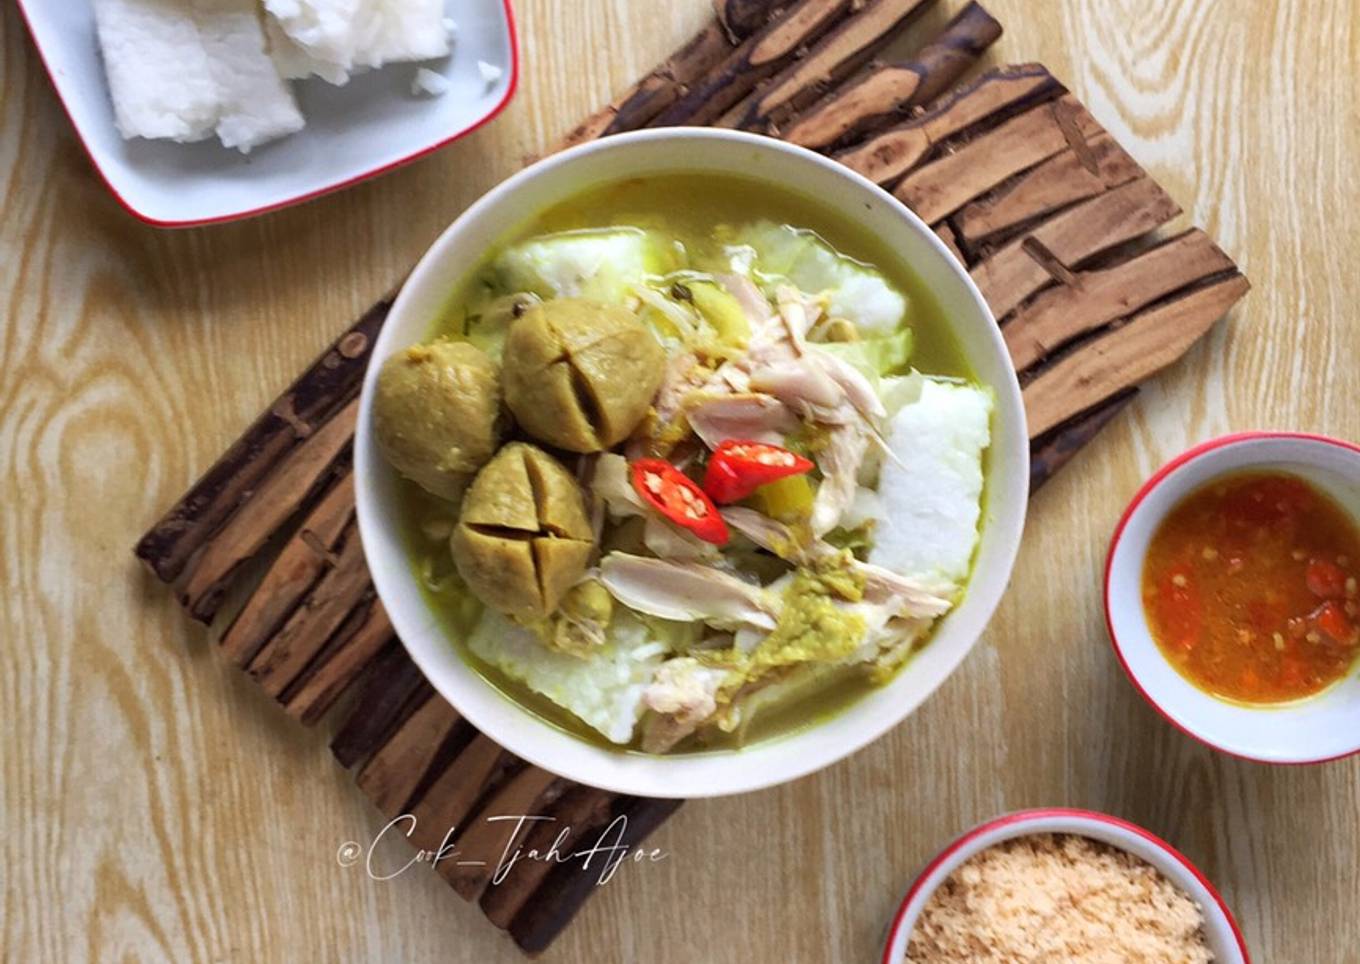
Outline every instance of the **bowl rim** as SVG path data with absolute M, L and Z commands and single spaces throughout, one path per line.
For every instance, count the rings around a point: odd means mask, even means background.
M 1109 542 L 1102 582 L 1102 602 L 1107 633 L 1114 653 L 1126 676 L 1137 692 L 1163 719 L 1185 735 L 1214 750 L 1231 757 L 1249 762 L 1279 766 L 1310 766 L 1338 761 L 1360 754 L 1360 746 L 1348 751 L 1323 757 L 1304 757 L 1281 759 L 1258 756 L 1226 748 L 1203 736 L 1175 718 L 1148 690 L 1130 666 L 1115 628 L 1111 605 L 1113 565 L 1117 549 L 1133 516 L 1145 500 L 1179 469 L 1215 451 L 1246 442 L 1266 440 L 1281 440 L 1327 445 L 1360 455 L 1360 445 L 1342 439 L 1315 433 L 1288 431 L 1254 430 L 1227 434 L 1207 440 L 1172 458 L 1143 483 L 1124 510 Z
M 846 715 L 842 712 L 794 733 L 728 754 L 733 762 L 684 766 L 686 760 L 711 761 L 712 754 L 680 756 L 644 755 L 649 762 L 663 761 L 664 774 L 640 765 L 635 770 L 601 764 L 601 773 L 554 758 L 549 747 L 533 743 L 539 728 L 558 729 L 529 711 L 535 729 L 529 735 L 497 732 L 498 726 L 480 729 L 530 763 L 579 782 L 615 792 L 666 798 L 693 799 L 745 793 L 791 782 L 845 759 L 895 728 L 939 688 L 977 645 L 1010 583 L 1026 519 L 1029 454 L 1025 415 L 1017 377 L 1003 354 L 992 359 L 1004 373 L 991 387 L 996 397 L 992 443 L 995 448 L 1003 424 L 1008 445 L 993 461 L 994 471 L 987 482 L 1001 493 L 1000 501 L 983 504 L 993 555 L 985 586 L 973 571 L 965 601 L 974 601 L 967 621 L 977 627 L 968 641 L 932 670 L 932 677 L 918 697 L 908 693 L 906 712 L 882 712 L 843 733 L 834 747 L 812 746 L 807 753 L 781 753 L 777 762 L 755 755 L 759 746 L 783 744 L 834 725 Z M 655 141 L 726 141 L 733 148 L 755 149 L 821 169 L 819 176 L 836 177 L 886 206 L 931 253 L 960 286 L 959 291 L 979 319 L 988 321 L 987 347 L 974 352 L 1005 351 L 998 325 L 975 283 L 932 230 L 897 199 L 870 180 L 828 158 L 798 146 L 747 132 L 708 128 L 663 128 L 620 134 L 582 144 L 544 158 L 499 183 L 459 215 L 430 246 L 402 287 L 374 349 L 376 356 L 394 326 L 390 324 L 439 277 L 435 267 L 457 233 L 474 224 L 512 192 L 553 168 L 599 152 L 626 150 Z M 386 526 L 376 517 L 371 428 L 371 389 L 377 369 L 371 365 L 361 395 L 355 454 L 358 521 L 366 546 L 374 544 L 367 536 L 391 538 Z M 431 656 L 402 636 L 402 627 L 415 628 L 410 605 L 389 607 L 389 616 L 411 658 L 424 673 Z M 469 716 L 444 689 L 462 690 L 462 683 L 449 687 L 445 674 L 427 674 L 432 686 L 474 725 L 485 716 L 480 706 Z M 386 572 L 375 571 L 375 586 L 382 598 Z M 587 743 L 573 734 L 562 734 L 574 744 Z M 628 756 L 623 750 L 609 749 L 611 756 Z M 686 170 L 682 160 L 673 167 Z
M 1053 807 L 1029 809 L 1008 813 L 983 822 L 957 837 L 934 857 L 915 878 L 899 905 L 890 923 L 880 964 L 898 964 L 892 956 L 910 907 L 932 875 L 962 849 L 989 835 L 1001 830 L 1051 819 L 1071 820 L 1076 825 L 1093 823 L 1112 827 L 1135 835 L 1163 852 L 1177 863 L 1208 892 L 1227 922 L 1244 964 L 1251 964 L 1251 958 L 1243 935 L 1235 917 L 1217 888 L 1193 862 L 1170 843 L 1143 827 L 1113 815 L 1079 808 Z M 1081 830 L 1042 830 L 1034 833 L 1063 833 L 1082 835 Z
M 514 0 L 501 0 L 506 20 L 506 35 L 510 52 L 509 76 L 504 96 L 482 116 L 460 129 L 404 156 L 349 177 L 302 191 L 294 196 L 237 211 L 201 218 L 163 219 L 147 214 L 128 200 L 101 162 L 98 152 L 92 147 L 85 130 L 77 121 L 66 92 L 49 62 L 49 53 L 40 41 L 25 4 L 30 0 L 16 0 L 20 16 L 71 128 L 99 179 L 123 210 L 137 220 L 153 228 L 166 229 L 189 229 L 247 220 L 312 201 L 333 193 L 338 193 L 368 180 L 380 177 L 424 158 L 477 131 L 497 118 L 513 100 L 518 88 L 522 71 Z

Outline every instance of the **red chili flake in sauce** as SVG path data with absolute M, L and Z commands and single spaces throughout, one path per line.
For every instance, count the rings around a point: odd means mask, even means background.
M 1143 569 L 1143 596 L 1149 627 L 1163 653 L 1181 674 L 1200 688 L 1220 697 L 1247 703 L 1276 703 L 1314 695 L 1349 673 L 1360 655 L 1356 582 L 1360 572 L 1360 536 L 1354 519 L 1333 499 L 1303 479 L 1286 473 L 1252 473 L 1222 477 L 1193 492 L 1174 508 L 1153 536 Z

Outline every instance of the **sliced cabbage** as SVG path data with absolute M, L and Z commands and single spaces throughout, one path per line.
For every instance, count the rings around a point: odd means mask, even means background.
M 904 367 L 910 358 L 914 342 L 912 330 L 904 327 L 894 334 L 851 342 L 830 342 L 818 343 L 817 347 L 838 357 L 852 366 L 874 382 L 880 377 L 894 373 Z
M 814 232 L 762 219 L 737 232 L 734 242 L 725 249 L 731 269 L 750 274 L 751 270 L 747 249 L 755 252 L 754 270 L 762 274 L 783 277 L 807 294 L 826 294 L 829 299 L 827 315 L 848 319 L 867 335 L 891 335 L 903 324 L 907 309 L 907 299 L 878 272 L 869 266 L 838 253 Z
M 694 303 L 705 319 L 714 329 L 720 342 L 736 348 L 745 348 L 750 336 L 750 324 L 740 302 L 732 295 L 715 283 L 705 282 L 690 282 L 688 286 Z
M 649 277 L 664 274 L 671 269 L 674 256 L 665 243 L 649 232 L 630 227 L 576 230 L 532 238 L 509 247 L 494 262 L 493 267 L 500 289 L 509 292 L 529 291 L 544 298 L 563 297 L 582 297 L 612 303 L 624 300 Z
M 880 398 L 889 416 L 893 416 L 905 406 L 919 400 L 926 379 L 919 371 L 913 370 L 907 375 L 881 378 L 878 389 Z

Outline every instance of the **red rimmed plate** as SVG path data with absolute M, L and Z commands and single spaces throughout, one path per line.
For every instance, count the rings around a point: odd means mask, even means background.
M 395 64 L 354 78 L 342 88 L 314 79 L 297 85 L 298 100 L 308 121 L 305 130 L 242 155 L 213 141 L 187 145 L 145 140 L 124 141 L 118 133 L 98 49 L 91 3 L 18 2 L 61 101 L 96 170 L 120 203 L 134 216 L 157 227 L 188 227 L 241 219 L 306 201 L 379 175 L 431 153 L 487 123 L 508 104 L 518 84 L 519 67 L 512 0 L 461 0 L 450 12 L 459 26 L 451 58 L 431 64 Z M 450 80 L 451 90 L 439 97 L 419 97 L 410 92 L 417 66 L 434 68 Z M 482 77 L 479 60 L 502 70 L 493 84 Z

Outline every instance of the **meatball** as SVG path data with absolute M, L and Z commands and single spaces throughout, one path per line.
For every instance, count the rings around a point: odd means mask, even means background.
M 463 501 L 459 522 L 451 538 L 451 550 L 458 572 L 471 591 L 486 604 L 527 625 L 546 618 L 557 609 L 564 595 L 583 576 L 595 545 L 583 493 L 575 479 L 561 463 L 534 445 L 517 442 L 506 445 L 476 476 Z
M 558 299 L 530 307 L 511 325 L 505 344 L 503 378 L 506 403 L 522 429 L 534 438 L 564 450 L 585 453 L 607 449 L 627 438 L 647 413 L 663 377 L 665 353 L 653 334 L 626 308 L 578 299 Z
M 491 458 L 499 444 L 501 399 L 498 367 L 484 352 L 465 342 L 442 340 L 407 348 L 386 360 L 380 373 L 374 399 L 374 427 L 379 448 L 395 469 L 434 495 L 454 501 L 461 495 L 469 477 Z

